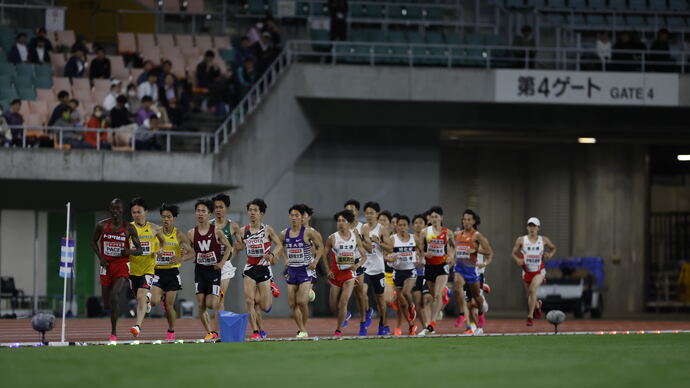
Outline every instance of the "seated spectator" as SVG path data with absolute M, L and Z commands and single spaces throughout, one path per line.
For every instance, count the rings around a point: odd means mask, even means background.
M 112 128 L 116 128 L 127 125 L 132 123 L 130 116 L 132 116 L 126 106 L 127 102 L 127 98 L 123 95 L 119 95 L 116 99 L 116 105 L 110 111 L 110 124 Z
M 242 67 L 238 68 L 237 75 L 238 89 L 240 93 L 241 97 L 240 98 L 244 97 L 249 91 L 251 89 L 257 78 L 252 59 L 246 59 Z
M 634 50 L 634 46 L 631 40 L 630 32 L 624 31 L 620 33 L 619 37 L 613 46 L 612 59 L 612 68 L 618 70 L 632 70 L 634 67 L 634 57 L 632 52 L 621 52 L 624 51 Z
M 96 57 L 92 60 L 91 65 L 89 71 L 89 76 L 90 80 L 97 79 L 110 79 L 111 75 L 111 65 L 110 60 L 106 57 L 104 49 L 102 47 L 98 47 L 96 51 Z
M 254 55 L 257 61 L 256 65 L 258 74 L 261 74 L 269 67 L 276 55 L 276 51 L 271 40 L 271 36 L 269 32 L 265 32 L 261 34 L 261 39 L 255 43 L 252 47 L 254 51 Z
M 36 30 L 36 35 L 29 44 L 30 49 L 36 48 L 39 42 L 44 42 L 44 47 L 46 51 L 50 52 L 55 51 L 51 42 L 47 37 L 47 33 L 45 28 L 41 27 Z
M 172 62 L 169 60 L 165 60 L 162 64 L 160 73 L 158 75 L 157 84 L 158 82 L 158 87 L 163 87 L 164 85 L 164 79 L 169 75 L 173 77 L 175 87 L 179 86 L 178 85 L 178 81 L 174 74 L 172 72 Z
M 213 62 L 215 59 L 215 55 L 212 50 L 208 50 L 205 54 L 202 62 L 197 65 L 196 69 L 197 85 L 199 88 L 203 88 L 208 89 L 220 74 L 220 69 Z
M 11 132 L 12 144 L 17 145 L 21 144 L 22 133 L 23 129 L 19 127 L 23 126 L 24 122 L 23 116 L 19 113 L 21 108 L 21 102 L 19 99 L 15 99 L 10 102 L 10 106 L 8 111 L 4 115 L 4 120 L 8 126 L 19 126 L 16 128 L 11 128 Z
M 142 150 L 163 150 L 155 133 L 160 130 L 157 116 L 153 115 L 146 122 L 139 125 L 135 138 L 135 148 Z
M 672 71 L 674 66 L 670 64 L 668 65 L 664 64 L 664 62 L 673 63 L 673 59 L 670 54 L 669 35 L 669 31 L 664 28 L 658 31 L 657 38 L 652 44 L 650 48 L 651 53 L 648 56 L 648 62 L 656 62 L 649 65 L 649 69 L 653 71 L 658 71 L 662 72 L 667 71 Z
M 237 98 L 235 80 L 233 76 L 233 72 L 229 71 L 226 77 L 219 75 L 214 81 L 209 91 L 207 102 L 208 110 L 215 113 L 217 115 L 223 117 L 230 113 L 232 107 L 236 106 L 237 102 Z
M 49 50 L 46 48 L 45 41 L 39 39 L 35 46 L 29 48 L 29 62 L 32 63 L 42 65 L 46 64 L 50 64 L 51 59 L 49 54 Z
M 82 51 L 85 54 L 89 53 L 90 51 L 89 47 L 90 45 L 84 37 L 80 36 L 78 36 L 75 42 L 72 46 L 70 50 L 70 52 L 75 52 L 78 50 Z
M 104 113 L 104 109 L 99 106 L 95 106 L 92 115 L 87 123 L 87 128 L 109 128 L 109 118 Z M 101 132 L 100 135 L 95 131 L 89 131 L 84 134 L 84 140 L 90 144 L 95 148 L 98 148 L 98 142 L 100 139 L 100 149 L 112 149 L 112 145 L 107 141 L 108 137 L 108 132 Z
M 126 105 L 130 113 L 134 114 L 140 107 L 141 103 L 138 97 L 137 87 L 133 83 L 129 83 L 127 87 L 126 95 L 125 96 L 127 99 L 127 103 Z
M 274 20 L 271 16 L 267 16 L 264 21 L 265 26 L 264 30 L 269 33 L 274 47 L 279 47 L 282 43 L 282 38 L 279 30 Z
M 153 101 L 157 102 L 159 97 L 158 96 L 158 92 L 157 75 L 151 72 L 150 71 L 147 78 L 147 82 L 140 84 L 137 90 L 137 96 L 140 100 L 147 96 L 151 98 Z
M 255 24 L 250 27 L 245 35 L 249 42 L 249 46 L 252 46 L 261 39 L 261 34 L 264 30 L 265 26 L 263 20 L 258 20 Z
M 178 103 L 181 98 L 181 93 L 175 86 L 172 74 L 168 74 L 165 78 L 165 85 L 159 89 L 159 100 L 167 112 L 171 123 L 175 126 L 181 125 L 183 118 L 183 111 Z
M 596 47 L 597 55 L 602 64 L 602 68 L 608 68 L 612 57 L 612 47 L 610 39 L 608 32 L 601 32 L 598 37 L 596 43 Z
M 515 66 L 519 68 L 523 68 L 527 67 L 531 68 L 535 68 L 535 62 L 534 62 L 536 51 L 532 50 L 523 49 L 521 50 L 514 50 L 513 56 L 515 59 Z M 514 38 L 512 45 L 518 47 L 531 48 L 535 48 L 535 41 L 532 32 L 531 26 L 526 25 L 521 28 L 521 34 Z
M 0 146 L 5 147 L 10 147 L 13 142 L 13 136 L 12 132 L 7 123 L 4 117 L 3 112 L 4 109 L 0 103 Z
M 138 76 L 136 84 L 139 85 L 147 81 L 149 72 L 150 72 L 154 69 L 154 65 L 153 64 L 150 60 L 146 60 L 143 65 L 143 72 Z
M 110 93 L 104 97 L 103 103 L 103 109 L 108 112 L 115 107 L 117 98 L 121 93 L 121 82 L 118 80 L 112 80 L 110 84 Z
M 144 96 L 141 100 L 141 107 L 136 113 L 135 121 L 137 125 L 142 125 L 146 120 L 155 115 L 155 113 L 152 108 L 153 102 L 151 96 Z
M 69 93 L 63 90 L 58 93 L 58 97 L 59 103 L 54 109 L 48 122 L 48 126 L 55 126 L 56 121 L 62 117 L 64 111 L 69 109 L 68 103 L 69 101 Z
M 82 78 L 87 67 L 87 64 L 84 52 L 81 48 L 77 48 L 72 54 L 65 66 L 64 75 L 65 77 L 74 78 Z
M 67 105 L 67 109 L 63 111 L 61 116 L 57 119 L 54 125 L 58 127 L 83 127 L 82 122 L 81 115 L 78 109 L 79 103 L 76 99 L 69 100 Z
M 242 66 L 248 58 L 255 62 L 254 54 L 250 46 L 250 42 L 247 37 L 243 37 L 240 42 L 240 46 L 237 50 L 235 56 L 234 67 L 237 68 Z
M 29 51 L 26 43 L 27 39 L 27 34 L 21 33 L 17 35 L 15 46 L 13 45 L 8 55 L 8 61 L 14 64 L 27 63 L 29 60 Z

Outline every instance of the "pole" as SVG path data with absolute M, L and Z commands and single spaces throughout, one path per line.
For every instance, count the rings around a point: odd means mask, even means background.
M 38 289 L 37 282 L 37 276 L 38 254 L 38 247 L 39 243 L 38 230 L 39 229 L 38 225 L 39 219 L 38 215 L 38 211 L 34 211 L 35 215 L 34 241 L 33 264 L 33 315 L 37 314 L 38 308 L 37 293 Z
M 67 280 L 67 275 L 63 279 L 63 300 L 62 313 L 61 336 L 61 342 L 64 343 L 65 341 L 65 328 L 66 306 Z M 66 206 L 67 208 L 67 213 L 66 230 L 65 237 L 69 242 L 70 211 L 71 205 L 69 201 Z

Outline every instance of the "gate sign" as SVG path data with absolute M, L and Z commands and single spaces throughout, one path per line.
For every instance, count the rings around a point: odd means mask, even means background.
M 604 105 L 638 105 L 661 106 L 679 106 L 679 74 L 605 72 L 589 72 L 534 70 L 495 70 L 495 102 L 571 104 Z

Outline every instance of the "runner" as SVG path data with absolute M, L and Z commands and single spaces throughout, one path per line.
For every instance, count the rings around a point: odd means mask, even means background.
M 557 248 L 548 237 L 539 235 L 540 225 L 540 220 L 535 217 L 530 217 L 527 222 L 527 235 L 521 236 L 517 238 L 512 251 L 512 257 L 523 270 L 522 275 L 528 299 L 528 315 L 526 323 L 527 326 L 533 326 L 533 317 L 540 319 L 542 314 L 541 309 L 541 301 L 537 299 L 536 293 L 538 288 L 545 280 L 545 270 L 544 261 L 550 259 L 555 255 Z M 547 248 L 548 252 L 544 249 Z
M 363 245 L 367 253 L 367 264 L 365 270 L 365 279 L 367 283 L 373 291 L 379 313 L 380 320 L 377 335 L 389 335 L 390 331 L 387 321 L 387 305 L 384 297 L 385 283 L 385 278 L 384 251 L 392 251 L 392 246 L 388 230 L 381 226 L 378 222 L 378 216 L 380 209 L 379 203 L 373 202 L 367 202 L 363 209 L 367 223 L 361 229 L 363 237 Z M 360 323 L 359 336 L 367 336 L 367 322 Z
M 369 305 L 368 292 L 368 286 L 364 278 L 364 273 L 365 267 L 359 266 L 356 271 L 356 278 L 354 289 L 357 304 L 360 315 L 360 329 L 362 326 L 367 327 L 371 324 L 371 318 L 374 310 Z M 360 206 L 360 204 L 357 200 L 351 199 L 344 203 L 344 209 L 351 211 L 354 217 L 352 222 L 350 224 L 351 231 L 356 232 L 361 241 L 363 237 L 361 230 L 364 225 L 358 221 Z M 355 253 L 355 261 L 359 262 L 362 258 L 358 249 Z M 347 326 L 351 315 L 348 310 L 343 328 Z
M 108 341 L 117 341 L 117 322 L 120 315 L 119 304 L 121 294 L 125 287 L 126 281 L 129 277 L 129 255 L 141 255 L 143 251 L 135 227 L 124 220 L 124 204 L 118 197 L 111 201 L 109 206 L 110 218 L 100 221 L 96 225 L 95 231 L 92 238 L 91 245 L 100 263 L 100 280 L 102 287 L 102 296 L 105 308 L 111 311 L 111 333 Z M 129 248 L 129 241 L 134 245 L 133 249 Z
M 325 263 L 329 281 L 331 285 L 329 300 L 331 311 L 337 314 L 337 325 L 333 336 L 340 337 L 348 314 L 347 306 L 354 287 L 357 269 L 366 263 L 366 254 L 359 235 L 351 230 L 350 226 L 354 221 L 354 214 L 348 210 L 343 210 L 333 215 L 337 225 L 337 231 L 328 237 L 325 244 L 324 252 L 330 252 L 331 263 Z M 361 261 L 356 262 L 356 251 L 360 252 Z
M 424 276 L 424 257 L 421 253 L 417 255 L 416 272 L 417 276 L 415 285 L 412 292 L 417 313 L 421 326 L 425 328 L 429 323 L 430 309 L 433 299 L 427 286 L 425 277 Z M 422 232 L 426 224 L 426 220 L 424 215 L 418 214 L 413 217 L 414 237 L 418 246 L 424 246 L 421 242 L 423 238 Z
M 156 254 L 155 275 L 153 281 L 151 305 L 155 307 L 158 303 L 162 301 L 168 324 L 168 328 L 165 340 L 175 340 L 175 324 L 177 316 L 174 306 L 177 292 L 182 289 L 182 284 L 179 269 L 184 261 L 194 258 L 194 251 L 190 244 L 187 234 L 175 227 L 175 222 L 179 212 L 178 206 L 163 203 L 159 209 L 162 225 L 162 234 L 165 240 Z
M 463 229 L 455 233 L 456 259 L 455 267 L 454 286 L 455 296 L 458 307 L 458 311 L 464 314 L 468 314 L 468 309 L 464 295 L 465 283 L 470 291 L 471 298 L 475 301 L 477 306 L 484 306 L 484 300 L 481 294 L 481 286 L 480 279 L 477 269 L 477 254 L 486 255 L 491 257 L 493 253 L 487 239 L 477 230 L 480 223 L 480 218 L 472 209 L 468 209 L 463 213 L 462 220 Z M 477 323 L 483 322 L 483 311 L 479 310 L 479 318 L 475 321 L 478 325 L 477 330 L 483 331 L 483 326 Z M 473 334 L 475 330 L 470 326 L 470 322 L 468 319 L 465 334 Z M 459 316 L 456 325 L 460 322 L 461 316 Z
M 130 255 L 130 273 L 129 280 L 131 290 L 137 301 L 136 318 L 135 325 L 130 328 L 130 333 L 136 338 L 140 333 L 144 317 L 151 309 L 151 286 L 153 282 L 156 259 L 156 253 L 160 246 L 164 244 L 165 239 L 160 231 L 160 227 L 147 221 L 148 209 L 146 202 L 140 197 L 134 197 L 130 203 L 130 210 L 133 221 L 131 224 L 135 227 L 142 247 L 142 255 Z
M 272 301 L 271 294 L 276 292 L 273 287 L 271 266 L 275 264 L 277 256 L 281 254 L 283 247 L 279 237 L 271 226 L 262 223 L 267 207 L 263 199 L 257 199 L 248 202 L 246 206 L 249 219 L 249 224 L 242 229 L 241 236 L 241 242 L 246 249 L 247 261 L 243 271 L 245 303 L 248 312 L 253 333 L 250 339 L 255 340 L 265 338 L 266 334 L 262 327 L 261 310 L 268 313 L 272 307 Z
M 303 221 L 303 214 L 307 212 L 302 205 L 293 205 L 289 210 L 290 227 L 281 232 L 280 238 L 284 245 L 285 262 L 287 267 L 288 303 L 298 328 L 297 338 L 309 337 L 305 326 L 308 316 L 309 295 L 312 284 L 316 282 L 316 267 L 321 256 L 322 246 L 312 228 L 305 227 Z M 312 256 L 312 246 L 315 247 L 316 254 Z
M 418 260 L 417 258 L 418 248 L 414 236 L 409 233 L 409 218 L 405 215 L 398 215 L 398 220 L 396 229 L 397 233 L 393 235 L 393 253 L 387 256 L 386 261 L 391 262 L 394 269 L 394 280 L 397 293 L 398 314 L 406 314 L 409 328 L 408 335 L 416 335 L 417 326 L 414 323 L 416 316 L 416 310 L 412 294 L 412 290 L 416 283 L 416 278 L 417 274 L 415 268 Z
M 431 226 L 426 227 L 422 232 L 422 238 L 420 249 L 424 254 L 426 262 L 425 267 L 425 277 L 428 283 L 428 286 L 433 297 L 433 301 L 431 309 L 430 321 L 426 328 L 419 333 L 421 335 L 431 334 L 435 333 L 436 320 L 444 305 L 443 301 L 449 272 L 449 266 L 454 262 L 455 248 L 453 238 L 449 238 L 449 233 L 451 233 L 447 228 L 442 226 L 443 214 L 443 209 L 439 206 L 434 206 L 429 211 L 429 219 Z
M 219 338 L 218 332 L 213 329 L 207 309 L 213 309 L 217 306 L 220 293 L 220 283 L 221 271 L 231 254 L 233 248 L 223 232 L 210 223 L 210 218 L 214 208 L 213 200 L 201 199 L 195 203 L 195 213 L 198 225 L 188 231 L 188 239 L 192 241 L 196 259 L 195 272 L 195 290 L 199 317 L 207 333 L 204 339 L 209 340 Z M 225 246 L 225 253 L 221 256 L 221 246 Z
M 384 274 L 385 278 L 384 289 L 384 300 L 387 306 L 392 307 L 396 312 L 396 325 L 394 329 L 394 335 L 401 335 L 401 331 L 400 327 L 402 320 L 402 316 L 398 313 L 397 296 L 393 279 L 393 267 L 386 261 L 384 264 Z M 389 237 L 395 234 L 397 226 L 392 223 L 393 217 L 389 211 L 385 210 L 379 214 L 378 220 L 384 230 Z M 392 253 L 392 242 L 391 247 L 384 252 L 385 255 Z M 387 325 L 387 331 L 390 335 L 390 329 Z
M 224 311 L 224 298 L 231 279 L 235 277 L 236 268 L 232 263 L 232 261 L 241 247 L 234 242 L 239 241 L 240 226 L 228 218 L 227 214 L 231 201 L 229 196 L 225 194 L 218 194 L 212 198 L 214 205 L 214 218 L 210 222 L 218 229 L 222 230 L 228 240 L 234 247 L 233 252 L 221 271 L 220 295 L 218 301 L 217 311 Z M 214 331 L 219 333 L 219 314 L 216 314 L 214 321 Z M 224 255 L 225 247 L 221 245 L 221 255 Z

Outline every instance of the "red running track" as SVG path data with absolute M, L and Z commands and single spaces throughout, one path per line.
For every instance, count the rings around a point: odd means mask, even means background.
M 568 320 L 559 326 L 559 332 L 591 331 L 690 330 L 690 321 L 649 321 L 595 320 Z M 89 341 L 107 341 L 109 335 L 110 325 L 109 319 L 68 319 L 66 329 L 66 340 L 74 342 Z M 499 333 L 552 332 L 554 327 L 544 320 L 536 321 L 534 327 L 526 327 L 524 319 L 487 319 L 484 333 Z M 0 343 L 40 341 L 39 334 L 33 330 L 29 319 L 9 320 L 2 319 L 0 323 Z M 284 318 L 264 319 L 264 325 L 269 337 L 294 337 L 297 330 L 292 319 Z M 167 328 L 167 321 L 161 317 L 144 320 L 139 340 L 151 340 L 164 339 Z M 200 339 L 206 334 L 198 319 L 186 318 L 177 321 L 176 333 L 177 339 Z M 309 320 L 307 327 L 310 336 L 332 336 L 335 329 L 335 318 L 315 318 Z M 437 322 L 437 334 L 462 334 L 462 330 L 454 326 L 454 318 Z M 128 318 L 119 320 L 118 331 L 118 340 L 132 340 L 129 329 L 134 323 L 133 319 Z M 356 317 L 342 333 L 346 336 L 358 335 L 359 323 Z M 56 320 L 55 329 L 47 335 L 47 341 L 60 341 L 60 320 Z M 376 335 L 377 321 L 369 327 L 369 335 Z

